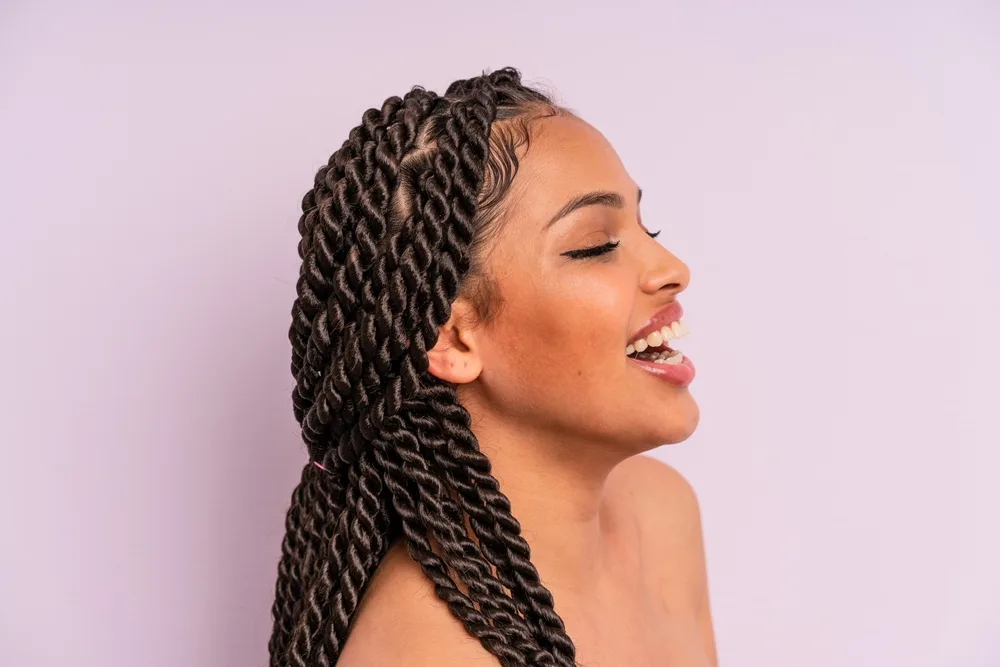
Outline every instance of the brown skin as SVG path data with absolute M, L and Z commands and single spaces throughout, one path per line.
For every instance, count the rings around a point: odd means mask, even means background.
M 714 667 L 717 663 L 708 597 L 699 506 L 690 485 L 671 467 L 639 454 L 662 444 L 685 441 L 697 426 L 700 412 L 689 391 L 644 372 L 623 353 L 632 333 L 688 286 L 688 267 L 647 235 L 639 214 L 637 188 L 606 138 L 584 121 L 566 114 L 533 122 L 531 144 L 515 179 L 501 229 L 484 266 L 499 290 L 504 305 L 494 320 L 482 324 L 469 300 L 459 298 L 435 348 L 429 352 L 431 374 L 458 386 L 460 400 L 473 416 L 473 430 L 518 518 L 536 565 L 577 647 L 577 662 L 605 667 Z M 345 667 L 401 665 L 436 667 L 498 664 L 448 611 L 402 545 L 395 545 L 379 568 L 365 596 L 339 664 Z M 594 191 L 618 193 L 624 206 L 590 205 L 546 225 L 571 198 Z M 561 254 L 610 242 L 621 241 L 616 249 L 597 258 L 574 260 Z

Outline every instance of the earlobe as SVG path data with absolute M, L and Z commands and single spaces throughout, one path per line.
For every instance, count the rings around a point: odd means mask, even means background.
M 482 370 L 482 363 L 477 350 L 475 333 L 470 323 L 475 322 L 475 315 L 469 311 L 469 306 L 460 300 L 454 304 L 449 320 L 440 328 L 437 342 L 428 353 L 428 371 L 437 378 L 453 384 L 463 384 L 471 382 L 479 376 Z

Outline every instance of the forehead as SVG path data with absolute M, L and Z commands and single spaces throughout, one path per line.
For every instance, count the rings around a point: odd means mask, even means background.
M 511 205 L 512 218 L 524 224 L 540 227 L 568 200 L 578 195 L 598 190 L 618 191 L 628 202 L 634 194 L 636 188 L 612 146 L 602 134 L 589 124 L 573 115 L 564 114 L 534 121 L 529 129 L 531 139 L 526 154 L 519 159 L 520 164 L 513 183 L 514 189 Z

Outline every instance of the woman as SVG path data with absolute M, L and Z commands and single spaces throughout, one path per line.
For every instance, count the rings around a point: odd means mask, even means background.
M 668 344 L 684 332 L 677 295 L 689 284 L 688 268 L 654 240 L 639 215 L 639 190 L 602 134 L 522 81 L 513 68 L 452 83 L 443 97 L 419 88 L 368 111 L 304 197 L 299 250 L 302 264 L 290 335 L 293 348 L 294 406 L 311 458 L 289 508 L 273 611 L 271 664 L 364 666 L 567 665 L 708 667 L 716 664 L 697 499 L 677 471 L 639 453 L 688 438 L 698 423 L 699 409 L 688 390 L 695 368 Z

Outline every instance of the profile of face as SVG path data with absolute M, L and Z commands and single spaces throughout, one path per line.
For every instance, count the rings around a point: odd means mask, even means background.
M 520 161 L 496 235 L 487 248 L 483 267 L 495 287 L 501 304 L 494 318 L 478 325 L 472 304 L 461 298 L 454 304 L 452 318 L 429 357 L 431 373 L 458 386 L 459 398 L 476 419 L 503 419 L 504 427 L 574 448 L 592 447 L 621 457 L 687 439 L 697 426 L 700 412 L 682 376 L 693 371 L 637 361 L 625 353 L 652 318 L 674 302 L 689 283 L 689 268 L 649 235 L 660 227 L 643 223 L 638 205 L 641 193 L 607 139 L 593 127 L 570 113 L 532 120 L 529 146 Z M 586 203 L 559 217 L 582 194 Z M 678 318 L 669 316 L 653 324 L 657 328 Z

